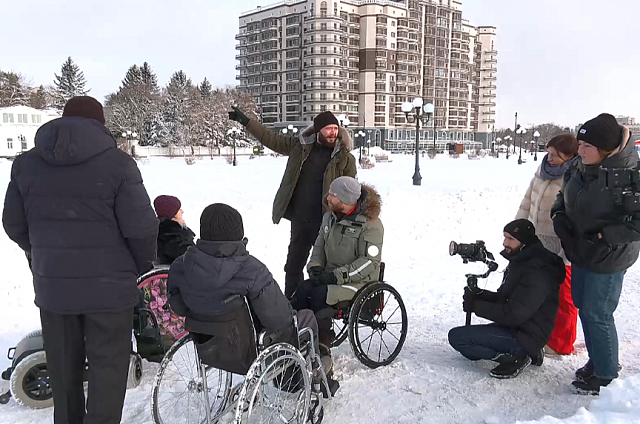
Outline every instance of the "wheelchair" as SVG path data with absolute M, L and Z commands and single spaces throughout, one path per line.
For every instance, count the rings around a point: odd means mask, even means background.
M 159 266 L 138 278 L 137 285 L 140 291 L 140 304 L 135 308 L 132 332 L 132 349 L 130 360 L 127 388 L 135 388 L 140 384 L 142 377 L 142 359 L 159 363 L 174 342 L 185 334 L 184 319 L 171 311 L 168 303 L 166 286 L 169 266 Z M 10 382 L 10 390 L 0 395 L 0 404 L 6 404 L 13 397 L 18 404 L 33 409 L 41 409 L 53 406 L 53 394 L 49 381 L 49 377 L 41 330 L 28 333 L 15 347 L 10 348 L 7 356 L 12 362 L 10 367 L 1 374 L 1 378 Z
M 323 399 L 332 397 L 327 377 L 316 349 L 313 331 L 308 328 L 298 329 L 297 321 L 294 317 L 293 330 L 297 336 L 299 347 L 284 342 L 270 344 L 265 332 L 256 336 L 255 325 L 252 330 L 255 338 L 256 359 L 252 363 L 244 376 L 222 369 L 215 364 L 203 362 L 195 342 L 196 334 L 185 334 L 167 352 L 158 370 L 153 383 L 151 402 L 152 417 L 155 424 L 230 423 L 265 423 L 320 424 L 323 418 Z M 245 298 L 246 313 L 252 314 Z
M 384 282 L 384 275 L 385 265 L 383 261 L 380 267 L 380 274 L 378 282 L 370 283 L 359 289 L 351 300 L 332 305 L 333 330 L 336 336 L 331 347 L 336 347 L 342 344 L 348 337 L 352 350 L 359 361 L 364 365 L 373 369 L 391 364 L 399 354 L 405 342 L 408 326 L 407 312 L 403 300 L 395 288 Z M 390 338 L 384 338 L 388 334 Z

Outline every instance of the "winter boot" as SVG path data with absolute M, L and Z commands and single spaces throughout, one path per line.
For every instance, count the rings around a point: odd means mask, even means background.
M 575 376 L 576 380 L 581 381 L 585 381 L 594 376 L 594 366 L 593 362 L 590 358 L 587 363 L 582 367 L 575 371 Z M 618 365 L 618 373 L 623 369 L 620 363 Z
M 527 356 L 503 355 L 497 360 L 500 364 L 491 371 L 490 375 L 495 378 L 504 379 L 516 378 L 520 373 L 532 363 L 531 357 Z
M 533 356 L 531 356 L 532 361 L 532 365 L 540 367 L 543 364 L 545 356 L 545 348 L 542 348 L 538 353 L 537 355 Z
M 330 348 L 324 344 L 320 343 L 319 345 L 320 359 L 323 366 L 324 371 L 328 378 L 333 376 L 333 363 Z
M 573 389 L 576 394 L 591 395 L 597 396 L 600 392 L 600 388 L 608 386 L 611 383 L 612 379 L 602 379 L 594 375 L 584 380 L 577 380 L 572 382 Z

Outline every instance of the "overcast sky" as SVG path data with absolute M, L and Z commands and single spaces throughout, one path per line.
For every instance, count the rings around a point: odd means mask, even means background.
M 0 0 L 0 19 L 3 37 L 0 49 L 0 69 L 17 71 L 26 75 L 34 85 L 49 84 L 67 56 L 72 56 L 84 72 L 93 95 L 102 101 L 105 95 L 117 89 L 128 67 L 148 60 L 164 86 L 174 71 L 181 69 L 197 84 L 207 75 L 213 85 L 236 85 L 235 48 L 239 14 L 256 6 L 269 4 L 274 0 L 146 0 Z M 603 112 L 636 116 L 640 121 L 640 0 L 463 0 L 463 18 L 477 25 L 495 25 L 498 29 L 498 70 L 497 127 L 513 126 L 514 112 L 519 112 L 519 123 L 553 122 L 573 126 Z

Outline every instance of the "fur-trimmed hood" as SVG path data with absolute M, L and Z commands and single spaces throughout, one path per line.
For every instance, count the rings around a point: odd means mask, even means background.
M 335 149 L 334 154 L 341 148 L 343 148 L 348 151 L 351 151 L 353 148 L 353 141 L 349 135 L 348 131 L 343 127 L 339 127 L 338 138 Z M 317 136 L 313 123 L 301 132 L 299 138 L 302 145 L 315 143 Z
M 357 209 L 356 208 L 357 213 L 364 215 L 368 219 L 370 220 L 379 218 L 381 211 L 381 206 L 382 204 L 380 196 L 374 187 L 366 184 L 362 184 L 361 189 L 362 194 L 358 202 Z

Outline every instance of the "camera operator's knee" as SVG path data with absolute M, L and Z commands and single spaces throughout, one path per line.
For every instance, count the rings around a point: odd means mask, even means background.
M 466 334 L 466 327 L 455 327 L 450 330 L 448 334 L 448 339 L 449 343 L 454 349 L 459 351 L 461 346 L 465 343 L 462 342 L 467 339 Z

